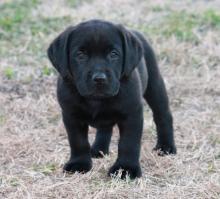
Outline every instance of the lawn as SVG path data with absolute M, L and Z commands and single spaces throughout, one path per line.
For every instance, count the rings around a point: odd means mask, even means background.
M 82 199 L 142 198 L 159 199 L 220 198 L 220 4 L 218 0 L 206 1 L 200 0 L 196 1 L 128 0 L 35 0 L 1 0 L 0 5 L 0 198 L 67 198 Z M 174 120 L 175 136 L 178 154 L 174 156 L 161 157 L 152 151 L 156 141 L 156 133 L 150 109 L 145 107 L 145 122 L 142 143 L 141 162 L 143 177 L 135 180 L 124 180 L 107 178 L 107 171 L 117 157 L 117 151 L 118 133 L 116 128 L 111 145 L 111 153 L 103 159 L 93 159 L 93 170 L 83 175 L 78 173 L 71 175 L 63 174 L 62 168 L 69 155 L 69 148 L 66 134 L 62 121 L 59 107 L 56 98 L 56 82 L 57 74 L 49 62 L 46 54 L 46 50 L 50 42 L 62 31 L 67 27 L 92 18 L 104 19 L 123 24 L 131 28 L 141 31 L 154 47 L 167 88 Z M 90 129 L 89 137 L 91 142 L 94 138 L 94 129 Z

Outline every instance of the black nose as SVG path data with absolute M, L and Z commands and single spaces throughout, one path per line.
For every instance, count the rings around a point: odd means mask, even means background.
M 105 74 L 106 73 L 101 72 L 97 72 L 93 74 L 92 79 L 95 83 L 102 84 L 106 82 L 107 78 Z

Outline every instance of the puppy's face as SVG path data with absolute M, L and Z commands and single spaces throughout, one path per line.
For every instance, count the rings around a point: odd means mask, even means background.
M 117 95 L 120 87 L 120 81 L 123 76 L 129 76 L 129 75 L 140 60 L 142 55 L 142 49 L 140 44 L 133 34 L 122 27 L 106 22 L 96 20 L 92 20 L 69 28 L 56 38 L 48 49 L 48 55 L 52 63 L 64 78 L 68 76 L 71 78 L 81 96 L 92 98 L 102 98 L 111 97 Z
M 70 69 L 73 75 L 77 89 L 82 96 L 99 98 L 104 97 L 108 97 L 116 95 L 118 93 L 120 85 L 120 79 L 122 70 L 123 58 L 123 51 L 122 42 L 118 30 L 113 26 L 100 23 L 87 23 L 79 25 L 71 35 L 72 38 L 70 43 L 69 52 L 69 61 Z

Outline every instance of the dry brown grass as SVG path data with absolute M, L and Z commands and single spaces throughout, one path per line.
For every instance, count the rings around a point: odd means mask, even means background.
M 46 31 L 47 23 L 34 34 L 24 25 L 25 34 L 15 38 L 2 40 L 0 48 L 1 57 L 0 64 L 0 198 L 93 198 L 132 198 L 162 198 L 167 199 L 178 198 L 220 198 L 220 56 L 220 30 L 207 25 L 198 25 L 203 31 L 193 30 L 197 39 L 185 40 L 179 40 L 178 35 L 172 34 L 167 37 L 161 32 L 168 25 L 164 23 L 161 27 L 161 31 L 151 29 L 148 34 L 148 26 L 159 23 L 167 14 L 182 10 L 199 14 L 210 8 L 214 9 L 220 6 L 219 1 L 183 1 L 105 0 L 96 0 L 83 2 L 74 7 L 68 6 L 67 2 L 59 0 L 52 1 L 46 0 L 40 3 L 31 11 L 30 18 L 38 20 L 40 18 L 55 19 L 67 16 L 70 20 L 66 19 L 50 32 Z M 45 54 L 45 49 L 51 40 L 71 22 L 74 24 L 89 18 L 102 18 L 123 23 L 142 30 L 150 39 L 159 58 L 160 67 L 166 81 L 175 123 L 175 135 L 178 152 L 177 156 L 160 157 L 151 151 L 155 143 L 155 129 L 149 109 L 146 106 L 144 132 L 142 144 L 141 162 L 143 173 L 143 178 L 132 181 L 128 180 L 111 179 L 107 177 L 107 172 L 117 156 L 117 130 L 114 135 L 111 146 L 111 154 L 103 159 L 94 159 L 92 171 L 82 175 L 77 173 L 72 175 L 66 175 L 62 173 L 62 167 L 69 154 L 69 148 L 65 131 L 61 120 L 60 111 L 56 100 L 55 89 L 56 75 L 42 71 L 44 66 L 50 66 Z M 8 32 L 0 27 L 0 35 L 3 39 Z M 90 135 L 90 140 L 94 139 L 94 132 L 91 128 Z M 9 65 L 14 71 L 8 70 Z

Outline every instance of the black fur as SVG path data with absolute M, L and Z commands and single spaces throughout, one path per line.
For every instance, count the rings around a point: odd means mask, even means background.
M 159 71 L 153 50 L 144 38 L 140 33 L 128 30 L 122 26 L 99 20 L 91 20 L 69 28 L 59 35 L 52 43 L 48 49 L 48 56 L 53 65 L 58 71 L 60 75 L 58 79 L 57 93 L 59 103 L 62 109 L 63 121 L 67 131 L 71 150 L 70 160 L 64 166 L 65 171 L 76 172 L 74 171 L 85 172 L 90 170 L 92 166 L 92 162 L 91 157 L 101 157 L 109 152 L 109 146 L 111 138 L 113 125 L 118 125 L 120 133 L 120 138 L 118 148 L 118 157 L 115 163 L 109 170 L 109 175 L 118 173 L 119 169 L 122 169 L 122 179 L 128 174 L 132 178 L 141 177 L 141 170 L 139 162 L 140 146 L 143 128 L 143 98 L 146 100 L 152 110 L 157 129 L 158 137 L 155 149 L 160 151 L 160 154 L 176 153 L 173 134 L 172 116 L 169 108 L 168 99 L 164 83 Z M 91 148 L 88 140 L 88 125 L 98 128 L 95 141 Z

